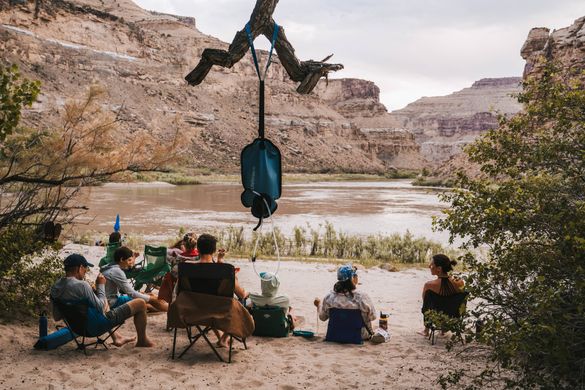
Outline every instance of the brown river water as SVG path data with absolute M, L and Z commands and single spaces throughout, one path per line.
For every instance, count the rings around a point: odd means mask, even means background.
M 408 180 L 396 180 L 384 182 L 325 182 L 283 185 L 282 196 L 278 201 L 278 209 L 273 218 L 274 226 L 279 227 L 286 235 L 290 234 L 295 226 L 309 227 L 322 230 L 325 222 L 331 222 L 336 230 L 358 235 L 404 233 L 408 230 L 416 237 L 426 237 L 443 243 L 447 243 L 447 232 L 432 232 L 431 219 L 445 207 L 436 196 L 443 190 L 412 186 Z M 240 202 L 241 184 L 211 184 L 180 186 L 163 185 L 151 184 L 111 184 L 86 190 L 81 200 L 90 210 L 77 221 L 84 223 L 75 227 L 78 232 L 90 230 L 106 233 L 112 232 L 116 214 L 120 214 L 122 231 L 126 233 L 139 234 L 151 239 L 175 236 L 180 228 L 199 233 L 232 225 L 245 227 L 250 233 L 257 221 Z M 262 229 L 266 230 L 271 226 L 268 221 Z

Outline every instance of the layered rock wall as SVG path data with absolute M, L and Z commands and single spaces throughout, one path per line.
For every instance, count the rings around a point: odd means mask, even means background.
M 534 28 L 529 32 L 527 39 L 521 50 L 521 56 L 526 62 L 524 73 L 525 78 L 531 75 L 541 73 L 543 64 L 553 61 L 562 69 L 570 74 L 582 76 L 585 69 L 585 16 L 576 20 L 571 26 L 550 32 L 550 29 L 542 27 Z
M 477 81 L 470 87 L 446 96 L 438 97 L 425 97 L 389 114 L 398 127 L 412 132 L 421 148 L 422 158 L 432 167 L 442 163 L 460 152 L 464 145 L 471 142 L 481 134 L 490 129 L 496 128 L 498 124 L 498 115 L 512 115 L 521 110 L 521 106 L 514 97 L 521 89 L 519 77 L 484 79 Z

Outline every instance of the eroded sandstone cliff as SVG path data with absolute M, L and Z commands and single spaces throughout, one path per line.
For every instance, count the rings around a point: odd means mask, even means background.
M 225 172 L 238 171 L 240 149 L 256 137 L 257 121 L 257 78 L 249 55 L 231 69 L 214 68 L 201 86 L 189 87 L 182 78 L 196 64 L 203 47 L 227 48 L 227 44 L 197 31 L 195 19 L 144 11 L 129 0 L 79 0 L 45 2 L 23 1 L 11 3 L 0 12 L 0 48 L 3 63 L 17 63 L 26 76 L 42 80 L 43 92 L 39 102 L 27 116 L 27 120 L 50 127 L 51 123 L 56 123 L 58 110 L 67 99 L 81 97 L 91 83 L 100 83 L 108 90 L 111 109 L 116 110 L 121 120 L 121 134 L 143 128 L 157 135 L 164 143 L 177 128 L 189 156 L 189 165 Z M 267 135 L 282 149 L 284 168 L 289 171 L 308 171 L 385 172 L 391 167 L 408 167 L 403 158 L 396 158 L 403 150 L 415 157 L 409 159 L 416 160 L 419 148 L 410 135 L 387 130 L 383 120 L 376 126 L 368 124 L 368 130 L 353 117 L 386 115 L 386 109 L 379 103 L 377 87 L 370 82 L 358 81 L 373 91 L 372 100 L 361 93 L 355 102 L 345 96 L 348 105 L 357 104 L 362 113 L 353 115 L 342 107 L 334 107 L 315 94 L 307 96 L 299 95 L 276 59 L 268 74 L 266 97 L 266 113 Z
M 521 50 L 521 57 L 526 60 L 524 72 L 524 77 L 541 72 L 543 65 L 548 62 L 555 62 L 557 66 L 574 75 L 583 75 L 585 68 L 585 16 L 576 20 L 571 26 L 550 32 L 549 28 L 540 27 L 534 28 L 529 32 L 527 39 Z
M 140 129 L 155 133 L 164 143 L 176 129 L 185 147 L 189 166 L 224 172 L 238 172 L 240 150 L 257 135 L 257 77 L 249 55 L 230 69 L 214 67 L 202 85 L 190 87 L 182 79 L 196 64 L 203 49 L 207 47 L 225 48 L 229 45 L 196 29 L 196 19 L 145 11 L 129 0 L 64 0 L 42 1 L 21 0 L 0 3 L 0 41 L 1 63 L 17 63 L 25 75 L 43 81 L 43 92 L 38 104 L 27 115 L 27 121 L 49 127 L 57 122 L 58 111 L 67 99 L 81 97 L 91 83 L 99 83 L 109 91 L 108 106 L 122 118 L 120 136 Z M 497 113 L 512 114 L 520 109 L 510 95 L 518 91 L 518 78 L 485 79 L 449 96 L 421 99 L 400 110 L 389 113 L 379 99 L 379 89 L 373 82 L 356 79 L 337 79 L 321 82 L 312 95 L 299 95 L 276 58 L 268 76 L 266 95 L 266 115 L 267 135 L 282 149 L 284 169 L 288 171 L 325 172 L 337 171 L 383 173 L 399 168 L 416 169 L 436 166 L 459 151 L 461 146 L 495 125 Z

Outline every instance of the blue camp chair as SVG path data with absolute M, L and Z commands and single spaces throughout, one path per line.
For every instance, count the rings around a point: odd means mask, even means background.
M 106 318 L 102 312 L 89 304 L 87 300 L 75 301 L 64 301 L 53 299 L 51 300 L 61 314 L 65 323 L 77 345 L 77 349 L 83 351 L 87 355 L 86 348 L 92 346 L 98 347 L 100 344 L 106 349 L 108 349 L 105 343 L 111 336 L 122 324 L 115 326 Z M 86 338 L 95 338 L 96 342 L 86 343 Z M 105 333 L 108 333 L 107 337 L 101 338 Z
M 362 333 L 362 328 L 364 327 L 364 323 L 360 309 L 347 309 L 331 308 L 329 311 L 329 321 L 325 341 L 329 341 L 350 344 L 363 344 Z

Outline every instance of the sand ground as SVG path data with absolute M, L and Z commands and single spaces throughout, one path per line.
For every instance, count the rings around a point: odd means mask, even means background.
M 73 342 L 52 351 L 37 351 L 32 348 L 38 334 L 37 328 L 32 326 L 0 325 L 0 389 L 75 389 L 79 388 L 112 389 L 172 389 L 187 388 L 300 389 L 360 388 L 371 389 L 437 389 L 436 378 L 454 366 L 472 368 L 476 362 L 465 361 L 445 351 L 445 340 L 441 338 L 435 346 L 415 332 L 421 329 L 421 287 L 431 277 L 427 270 L 410 270 L 399 272 L 390 272 L 377 268 L 359 270 L 360 284 L 359 289 L 368 293 L 374 301 L 377 311 L 390 312 L 389 328 L 393 338 L 385 344 L 375 345 L 368 343 L 357 347 L 323 342 L 327 323 L 320 321 L 317 336 L 313 341 L 293 336 L 279 339 L 250 337 L 247 351 L 241 344 L 236 343 L 232 364 L 220 363 L 201 339 L 181 360 L 171 360 L 172 333 L 165 330 L 166 314 L 148 315 L 148 333 L 157 346 L 150 349 L 141 349 L 128 345 L 118 348 L 112 346 L 109 350 L 91 350 L 87 356 L 76 350 Z M 281 292 L 289 296 L 295 314 L 306 318 L 302 329 L 317 331 L 316 311 L 312 302 L 315 297 L 323 297 L 331 288 L 335 280 L 335 265 L 282 262 L 280 266 Z M 241 284 L 250 291 L 259 291 L 259 281 L 250 262 L 238 260 L 232 262 L 241 268 L 239 275 Z M 65 252 L 82 252 L 90 261 L 98 259 L 103 248 L 68 245 Z M 258 262 L 258 271 L 275 271 L 277 262 Z M 134 327 L 130 320 L 120 329 L 124 335 L 134 335 Z M 187 345 L 187 338 L 184 331 L 178 330 L 178 349 Z

